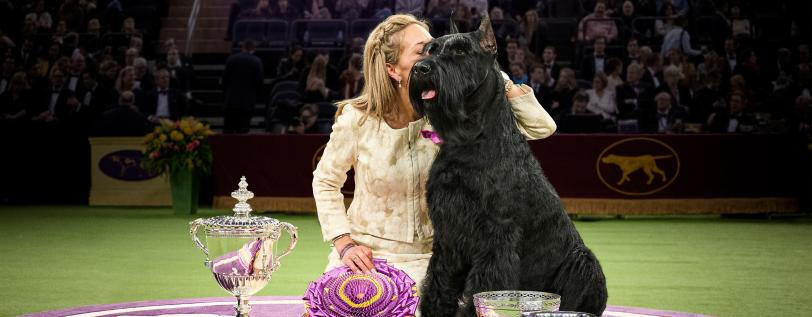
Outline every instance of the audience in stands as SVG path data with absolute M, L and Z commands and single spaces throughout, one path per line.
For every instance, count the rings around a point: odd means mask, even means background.
M 762 8 L 735 1 L 641 0 L 545 0 L 541 1 L 427 0 L 233 0 L 229 14 L 227 37 L 231 37 L 238 19 L 280 19 L 292 30 L 294 20 L 342 19 L 349 25 L 339 46 L 323 47 L 295 38 L 286 52 L 271 51 L 264 42 L 254 57 L 253 49 L 230 56 L 223 74 L 224 118 L 226 132 L 248 132 L 252 116 L 267 114 L 266 126 L 282 126 L 274 132 L 326 132 L 324 120 L 332 117 L 325 104 L 357 95 L 363 87 L 361 57 L 365 35 L 363 27 L 396 12 L 410 11 L 429 19 L 437 36 L 446 30 L 450 15 L 463 32 L 475 27 L 482 12 L 489 11 L 498 37 L 500 67 L 515 81 L 528 83 L 544 107 L 558 119 L 579 115 L 572 131 L 618 131 L 602 120 L 617 121 L 617 129 L 633 120 L 642 132 L 778 132 L 809 133 L 812 80 L 808 30 L 793 31 L 791 25 L 803 25 L 795 16 L 787 16 L 783 24 L 759 18 Z M 190 56 L 183 56 L 172 38 L 158 44 L 160 14 L 137 14 L 138 1 L 38 0 L 11 7 L 13 19 L 0 20 L 0 52 L 4 53 L 0 82 L 0 121 L 22 125 L 21 129 L 86 122 L 86 129 L 110 110 L 120 113 L 140 112 L 143 120 L 213 112 L 196 108 L 195 75 Z M 279 104 L 270 102 L 280 92 L 288 96 Z M 254 107 L 268 102 L 272 108 L 260 111 Z M 790 3 L 785 5 L 791 12 L 803 4 Z M 583 103 L 572 104 L 576 96 L 586 97 Z M 271 86 L 262 83 L 267 70 Z M 132 92 L 133 98 L 121 98 L 125 92 Z M 165 8 L 148 12 L 167 12 Z M 271 66 L 265 71 L 262 61 Z M 276 109 L 281 104 L 290 109 Z
M 116 106 L 102 113 L 95 124 L 93 133 L 98 136 L 105 136 L 109 137 L 118 136 L 142 136 L 151 131 L 151 124 L 144 115 L 140 112 L 135 104 L 136 97 L 132 91 L 125 91 L 121 93 Z

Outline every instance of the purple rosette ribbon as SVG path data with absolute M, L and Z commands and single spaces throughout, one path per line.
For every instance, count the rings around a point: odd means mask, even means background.
M 303 297 L 306 311 L 305 316 L 314 317 L 355 317 L 378 316 L 399 317 L 414 316 L 419 301 L 416 283 L 404 272 L 388 264 L 382 259 L 372 259 L 376 272 L 368 274 L 354 272 L 346 266 L 339 267 L 325 273 L 318 280 L 311 282 Z

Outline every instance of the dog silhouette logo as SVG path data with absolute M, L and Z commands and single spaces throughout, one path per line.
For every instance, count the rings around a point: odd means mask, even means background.
M 125 181 L 141 181 L 151 179 L 159 175 L 150 172 L 143 168 L 141 163 L 145 158 L 144 154 L 140 151 L 136 150 L 122 150 L 107 154 L 99 160 L 98 165 L 99 169 L 106 175 L 112 178 Z
M 680 162 L 677 152 L 667 144 L 657 139 L 638 137 L 624 139 L 610 145 L 603 150 L 598 157 L 596 165 L 597 174 L 602 183 L 612 190 L 627 195 L 639 196 L 653 194 L 667 188 L 679 176 Z
M 347 197 L 351 197 L 354 193 L 354 170 L 351 168 L 348 172 L 348 176 L 343 187 L 342 186 L 341 192 Z M 313 155 L 311 162 L 312 166 L 312 170 L 315 171 L 316 168 L 322 157 L 324 151 L 327 145 L 328 144 L 324 144 L 317 149 Z

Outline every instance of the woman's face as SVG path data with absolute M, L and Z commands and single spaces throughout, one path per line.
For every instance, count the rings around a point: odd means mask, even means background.
M 634 6 L 632 2 L 630 1 L 626 1 L 623 5 L 623 14 L 626 16 L 632 16 L 634 13 Z
M 418 24 L 412 24 L 402 30 L 402 39 L 400 45 L 400 53 L 396 65 L 392 65 L 394 69 L 390 70 L 390 76 L 397 81 L 400 80 L 402 89 L 408 89 L 408 81 L 409 75 L 414 64 L 419 60 L 425 56 L 422 54 L 424 46 L 433 39 L 429 32 Z
M 600 91 L 604 89 L 605 88 L 603 82 L 600 78 L 596 77 L 593 80 L 593 88 L 598 91 Z

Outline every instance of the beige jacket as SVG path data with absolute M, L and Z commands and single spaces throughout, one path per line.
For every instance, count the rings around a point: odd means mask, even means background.
M 341 234 L 352 233 L 353 238 L 360 243 L 380 245 L 371 241 L 382 239 L 400 244 L 430 241 L 434 233 L 428 216 L 425 194 L 425 187 L 430 167 L 439 147 L 421 136 L 420 130 L 432 130 L 425 120 L 412 121 L 406 128 L 394 129 L 384 122 L 370 117 L 362 125 L 358 124 L 363 112 L 351 106 L 345 106 L 333 126 L 333 130 L 314 175 L 312 187 L 324 240 L 328 241 Z M 555 122 L 537 101 L 533 92 L 509 99 L 520 130 L 528 139 L 541 139 L 552 135 L 556 128 Z M 354 168 L 355 187 L 352 203 L 345 211 L 344 197 L 340 190 L 346 180 L 349 168 Z

